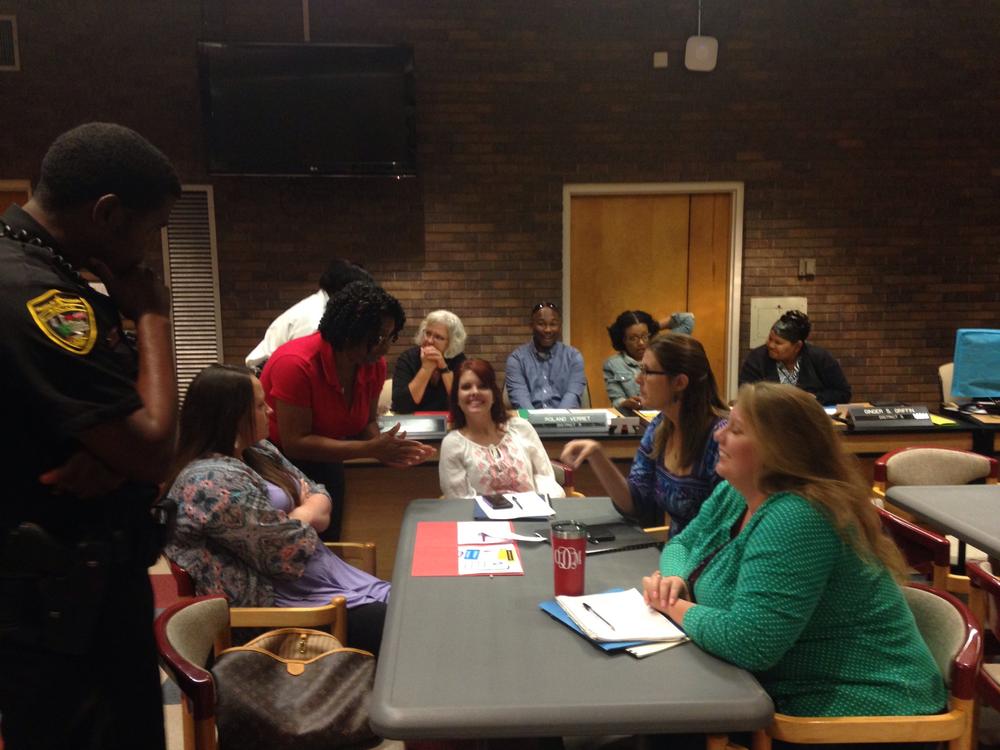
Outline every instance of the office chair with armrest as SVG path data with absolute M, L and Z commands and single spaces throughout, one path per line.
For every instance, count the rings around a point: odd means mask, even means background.
M 873 492 L 884 499 L 886 490 L 891 486 L 944 485 L 958 485 L 971 483 L 981 480 L 988 484 L 995 484 L 998 480 L 998 463 L 996 459 L 969 451 L 948 448 L 926 447 L 905 447 L 883 454 L 873 464 Z
M 904 594 L 913 612 L 920 632 L 927 644 L 945 680 L 949 693 L 948 710 L 942 714 L 914 716 L 812 717 L 802 717 L 776 714 L 768 727 L 755 733 L 753 739 L 753 750 L 770 750 L 773 738 L 794 743 L 858 743 L 947 742 L 949 750 L 971 750 L 973 743 L 973 720 L 976 692 L 976 677 L 982 657 L 982 641 L 979 625 L 964 604 L 951 595 L 920 584 L 910 584 L 904 587 Z
M 215 684 L 210 671 L 206 667 L 215 650 L 215 643 L 229 641 L 230 614 L 226 599 L 219 595 L 207 597 L 184 598 L 166 608 L 154 621 L 154 637 L 161 664 L 180 688 L 183 729 L 183 747 L 187 750 L 217 750 L 218 741 L 215 724 Z
M 154 621 L 154 637 L 161 665 L 171 676 L 179 688 L 182 696 L 183 747 L 187 750 L 217 750 L 220 746 L 216 725 L 216 685 L 213 675 L 207 668 L 211 657 L 218 654 L 230 640 L 229 634 L 232 618 L 226 599 L 220 595 L 181 599 L 164 610 Z M 240 750 L 259 750 L 241 746 Z M 318 621 L 317 625 L 331 624 Z
M 550 460 L 555 476 L 556 481 L 565 491 L 566 497 L 584 497 L 584 494 L 576 491 L 574 487 L 574 469 L 569 465 L 557 460 Z
M 942 364 L 938 368 L 938 377 L 940 392 L 941 405 L 952 403 L 953 399 L 951 390 L 954 370 L 954 362 L 950 362 Z
M 877 508 L 883 530 L 891 536 L 910 567 L 929 578 L 932 586 L 940 591 L 963 591 L 968 589 L 968 578 L 950 573 L 950 543 L 945 536 L 904 519 L 882 508 Z
M 311 607 L 233 607 L 229 609 L 231 628 L 323 627 L 328 626 L 329 631 L 344 644 L 347 640 L 347 613 L 346 600 L 342 595 L 332 598 L 330 604 Z M 325 543 L 327 547 L 355 566 L 374 575 L 376 568 L 376 548 L 374 543 L 340 543 Z M 189 573 L 171 560 L 167 560 L 180 597 L 185 598 L 194 597 L 196 592 L 195 584 Z
M 907 447 L 888 452 L 876 459 L 873 468 L 873 493 L 893 514 L 910 521 L 916 520 L 912 515 L 893 506 L 885 500 L 887 489 L 892 486 L 945 485 L 962 485 L 981 481 L 987 484 L 996 484 L 998 477 L 998 463 L 996 459 L 968 451 L 948 448 L 922 447 Z M 965 545 L 948 536 L 953 551 L 951 556 L 953 564 L 965 556 Z M 949 590 L 967 593 L 969 584 L 963 580 L 952 580 Z M 970 554 L 976 559 L 985 559 L 985 554 L 973 549 Z

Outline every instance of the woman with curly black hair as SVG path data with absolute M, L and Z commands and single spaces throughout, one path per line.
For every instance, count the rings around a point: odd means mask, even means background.
M 405 324 L 405 315 L 398 300 L 376 285 L 361 281 L 349 284 L 330 298 L 316 333 L 289 342 L 278 348 L 268 361 L 260 377 L 272 413 L 269 419 L 270 438 L 305 474 L 324 484 L 333 501 L 330 526 L 322 537 L 329 542 L 339 539 L 344 500 L 343 461 L 353 458 L 373 458 L 399 469 L 414 465 L 433 455 L 433 449 L 400 433 L 398 424 L 381 434 L 377 420 L 377 400 L 386 377 L 387 368 L 384 356 Z
M 648 342 L 659 330 L 658 324 L 649 313 L 639 310 L 623 311 L 608 329 L 612 347 L 618 352 L 604 361 L 603 372 L 607 395 L 614 408 L 641 409 L 638 384 L 635 378 L 640 370 L 640 363 L 646 350 Z
M 766 344 L 752 350 L 744 362 L 739 375 L 739 384 L 767 381 L 793 385 L 814 395 L 821 404 L 836 404 L 850 402 L 851 388 L 837 360 L 827 350 L 805 341 L 811 332 L 811 322 L 806 314 L 797 310 L 790 310 L 782 315 L 771 328 Z

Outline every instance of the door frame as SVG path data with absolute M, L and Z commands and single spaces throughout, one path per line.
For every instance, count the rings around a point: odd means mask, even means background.
M 676 183 L 568 183 L 563 186 L 562 296 L 563 302 L 563 337 L 567 343 L 572 343 L 571 318 L 571 260 L 570 256 L 571 198 L 585 196 L 609 196 L 693 194 L 729 194 L 731 202 L 730 248 L 728 290 L 728 304 L 729 314 L 726 326 L 726 354 L 727 364 L 724 381 L 721 385 L 724 399 L 735 399 L 738 381 L 740 318 L 743 241 L 744 182 L 683 182 Z

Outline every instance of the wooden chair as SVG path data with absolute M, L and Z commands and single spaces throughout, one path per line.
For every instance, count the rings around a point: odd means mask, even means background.
M 224 596 L 216 595 L 183 599 L 166 608 L 154 621 L 154 636 L 161 665 L 171 676 L 180 689 L 181 695 L 184 748 L 188 750 L 216 750 L 218 746 L 215 718 L 216 695 L 214 679 L 207 667 L 212 656 L 219 653 L 230 640 L 231 612 Z M 318 619 L 316 625 L 320 626 L 333 624 Z
M 968 579 L 964 576 L 952 574 L 950 564 L 950 543 L 945 536 L 900 517 L 882 508 L 877 508 L 883 530 L 890 535 L 903 554 L 908 565 L 916 571 L 928 577 L 933 587 L 942 591 L 950 591 L 968 588 Z
M 584 494 L 576 491 L 574 485 L 574 470 L 570 465 L 557 460 L 551 460 L 550 462 L 554 471 L 556 481 L 564 490 L 567 497 L 584 497 Z
M 345 596 L 336 596 L 329 604 L 310 607 L 229 607 L 230 628 L 325 627 L 342 643 L 346 643 L 347 633 L 347 610 Z M 374 543 L 327 542 L 326 546 L 356 567 L 374 575 L 376 568 L 376 547 Z M 195 584 L 190 574 L 170 559 L 169 566 L 181 598 L 195 597 Z M 229 647 L 229 643 L 220 642 L 220 648 Z M 228 631 L 224 636 L 229 637 Z
M 982 640 L 978 624 L 964 604 L 950 594 L 919 584 L 911 584 L 903 588 L 907 601 L 913 611 L 918 627 L 946 681 L 949 693 L 948 710 L 943 714 L 912 716 L 827 717 L 801 717 L 776 714 L 769 727 L 753 734 L 753 750 L 769 750 L 773 739 L 796 743 L 822 743 L 947 742 L 949 750 L 970 750 L 973 746 L 973 720 L 976 692 L 976 677 L 982 657 Z
M 873 471 L 873 494 L 889 511 L 908 521 L 915 521 L 912 515 L 893 506 L 885 500 L 888 487 L 895 486 L 936 485 L 962 485 L 981 481 L 987 484 L 996 484 L 998 480 L 998 463 L 996 459 L 968 451 L 948 448 L 924 447 L 907 447 L 888 452 L 875 460 Z M 966 576 L 955 576 L 949 580 L 949 590 L 967 594 L 969 585 Z M 959 565 L 965 558 L 965 544 L 948 538 L 957 551 L 955 558 Z
M 983 625 L 984 629 L 991 631 L 994 650 L 1000 641 L 1000 622 L 997 617 L 1000 612 L 1000 580 L 993 573 L 993 566 L 988 562 L 969 562 L 967 568 L 971 582 L 970 599 L 970 609 Z M 1000 663 L 984 661 L 981 668 L 977 686 L 980 699 L 995 710 L 1000 711 Z
M 996 459 L 968 451 L 948 448 L 928 447 L 904 447 L 884 454 L 874 461 L 873 476 L 873 492 L 884 499 L 887 488 L 896 485 L 955 485 L 968 484 L 981 480 L 988 484 L 995 484 L 998 480 L 998 463 Z

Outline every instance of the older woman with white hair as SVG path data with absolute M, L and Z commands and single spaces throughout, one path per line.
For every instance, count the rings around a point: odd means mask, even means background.
M 448 310 L 437 310 L 428 314 L 421 323 L 415 338 L 415 346 L 403 352 L 397 360 L 393 376 L 392 395 L 392 410 L 396 413 L 412 413 L 418 411 L 449 411 L 449 395 L 457 368 L 465 361 L 464 348 L 466 337 L 464 326 L 458 316 Z

